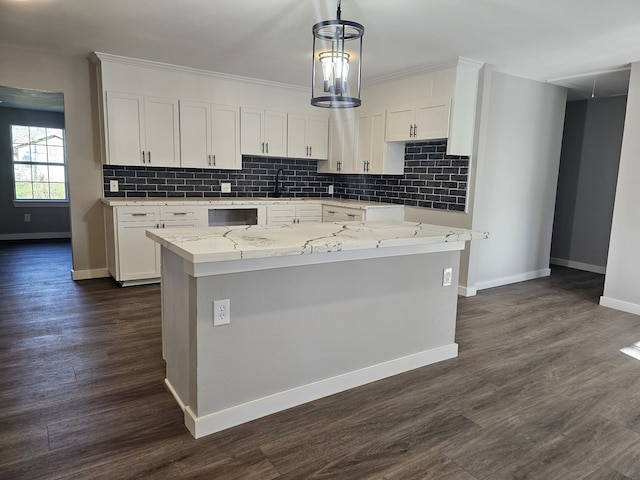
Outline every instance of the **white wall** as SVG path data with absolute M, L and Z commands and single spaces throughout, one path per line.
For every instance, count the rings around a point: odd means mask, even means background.
M 105 238 L 102 208 L 100 201 L 102 194 L 102 168 L 99 160 L 94 151 L 94 132 L 93 128 L 89 62 L 85 58 L 69 57 L 0 46 L 0 85 L 12 87 L 60 92 L 64 94 L 65 120 L 70 201 L 73 266 L 74 278 L 83 278 L 87 276 L 106 276 Z
M 640 89 L 640 61 L 632 64 L 619 169 L 605 281 L 604 292 L 600 300 L 601 305 L 633 313 L 640 314 L 640 251 L 638 239 L 640 238 L 640 217 L 638 211 L 640 207 L 640 160 Z
M 482 110 L 478 127 L 478 150 L 476 158 L 476 177 L 472 225 L 472 229 L 490 232 L 490 239 L 471 243 L 467 284 L 471 296 L 475 289 L 482 289 L 548 275 L 552 227 L 566 98 L 566 89 L 493 71 L 485 67 L 482 97 Z

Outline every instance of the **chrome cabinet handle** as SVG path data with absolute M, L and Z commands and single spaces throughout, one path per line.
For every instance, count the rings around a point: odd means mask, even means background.
M 269 144 L 270 143 L 266 142 L 266 152 L 268 155 L 269 151 Z
M 335 214 L 336 212 L 337 211 L 327 210 L 327 213 L 330 214 Z
M 145 213 L 132 213 L 131 215 L 135 217 L 141 217 L 146 216 L 149 214 Z
M 312 146 L 309 146 L 309 156 L 312 156 Z
M 146 152 L 142 151 L 142 159 L 144 165 L 145 162 L 145 153 Z
M 172 214 L 172 215 L 177 216 L 183 216 L 187 215 L 187 212 L 175 212 L 173 213 Z
M 151 153 L 149 150 L 147 153 L 148 158 L 148 162 L 150 165 L 151 161 Z
M 216 166 L 216 156 L 214 153 L 213 158 L 213 166 Z
M 265 144 L 266 143 L 262 142 L 262 146 L 261 149 L 262 153 L 265 153 Z

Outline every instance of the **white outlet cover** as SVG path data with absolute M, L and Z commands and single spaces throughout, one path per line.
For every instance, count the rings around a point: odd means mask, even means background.
M 328 188 L 328 193 L 329 195 L 333 195 L 334 193 L 334 187 L 333 185 L 329 185 Z
M 213 302 L 213 325 L 218 326 L 225 325 L 230 323 L 230 299 L 226 299 L 222 300 L 217 300 Z
M 221 192 L 224 193 L 230 193 L 231 191 L 231 183 L 221 183 Z
M 110 180 L 109 185 L 109 191 L 112 192 L 117 192 L 119 191 L 119 187 L 118 180 Z
M 449 267 L 443 270 L 443 274 L 442 285 L 445 286 L 450 286 L 452 283 L 452 269 L 453 268 Z

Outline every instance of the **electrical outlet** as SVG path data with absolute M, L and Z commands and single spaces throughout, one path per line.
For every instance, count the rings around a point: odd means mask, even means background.
M 30 222 L 31 220 L 31 215 L 27 213 L 25 213 L 24 216 L 24 222 Z
M 213 325 L 218 326 L 225 325 L 230 323 L 230 299 L 226 299 L 222 300 L 218 300 L 213 302 Z
M 443 274 L 442 283 L 443 286 L 450 286 L 452 283 L 452 269 L 453 268 L 449 267 L 443 270 Z
M 221 183 L 221 192 L 224 193 L 230 193 L 231 191 L 231 183 Z
M 328 193 L 329 195 L 333 195 L 334 193 L 334 187 L 333 185 L 329 185 L 328 188 Z
M 117 192 L 119 191 L 119 187 L 118 180 L 110 180 L 109 185 L 109 191 L 112 192 Z

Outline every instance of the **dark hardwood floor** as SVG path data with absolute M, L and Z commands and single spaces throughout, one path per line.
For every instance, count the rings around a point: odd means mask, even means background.
M 618 351 L 640 340 L 640 317 L 597 306 L 603 283 L 603 276 L 559 268 L 548 278 L 482 291 L 474 298 L 460 298 L 457 337 L 461 353 L 458 358 L 354 389 L 194 441 L 184 426 L 182 412 L 163 386 L 160 321 L 160 290 L 158 285 L 122 288 L 110 279 L 71 282 L 69 243 L 47 242 L 33 245 L 0 242 L 0 475 L 1 479 L 62 478 L 80 479 L 171 478 L 239 479 L 436 479 L 440 480 L 563 479 L 613 480 L 640 479 L 640 362 Z

